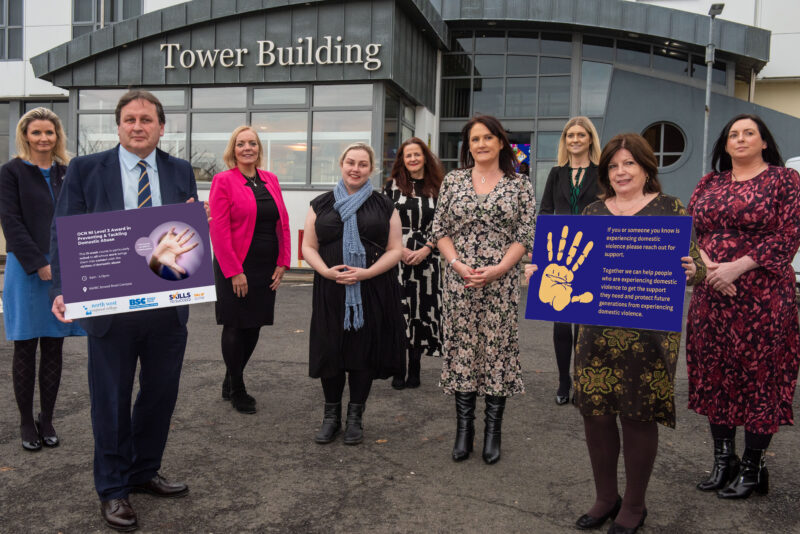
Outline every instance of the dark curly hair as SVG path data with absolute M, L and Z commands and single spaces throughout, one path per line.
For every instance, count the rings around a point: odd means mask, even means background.
M 440 161 L 420 138 L 416 137 L 411 137 L 402 143 L 398 149 L 397 156 L 393 164 L 388 181 L 394 180 L 397 187 L 405 196 L 412 196 L 414 189 L 411 176 L 404 163 L 404 150 L 410 145 L 418 145 L 422 152 L 424 159 L 422 195 L 433 198 L 437 198 L 443 180 L 444 172 Z

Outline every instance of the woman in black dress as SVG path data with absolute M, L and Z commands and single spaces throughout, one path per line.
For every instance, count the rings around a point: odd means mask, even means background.
M 420 138 L 412 137 L 401 144 L 384 191 L 393 201 L 401 219 L 404 245 L 400 268 L 400 281 L 403 291 L 402 309 L 407 323 L 408 357 L 408 377 L 403 376 L 405 369 L 391 381 L 394 389 L 415 388 L 420 385 L 420 365 L 421 355 L 440 356 L 441 292 L 439 255 L 429 237 L 437 200 L 443 177 L 443 171 L 440 163 Z
M 223 325 L 221 340 L 223 358 L 226 365 L 226 374 L 222 389 L 222 399 L 230 400 L 237 411 L 244 413 L 255 413 L 255 399 L 247 393 L 243 379 L 243 372 L 258 341 L 261 325 L 273 325 L 275 294 L 285 270 L 289 268 L 290 252 L 290 237 L 288 217 L 277 178 L 274 174 L 256 168 L 263 160 L 263 148 L 255 131 L 250 126 L 242 126 L 233 131 L 223 157 L 230 170 L 214 175 L 210 193 L 210 235 L 215 254 L 214 265 L 217 300 L 215 305 L 217 324 Z
M 541 203 L 540 214 L 575 215 L 582 213 L 584 208 L 598 199 L 597 166 L 600 155 L 600 148 L 598 134 L 592 122 L 587 117 L 580 116 L 569 119 L 562 132 L 558 147 L 558 166 L 553 167 L 549 173 Z M 570 369 L 570 362 L 577 335 L 577 325 L 568 323 L 554 322 L 553 338 L 559 375 L 559 385 L 555 398 L 556 405 L 564 405 L 568 403 L 572 380 Z
M 350 395 L 344 439 L 345 444 L 358 444 L 363 440 L 362 417 L 373 378 L 389 378 L 397 373 L 405 356 L 405 327 L 400 307 L 400 290 L 395 267 L 402 256 L 401 221 L 390 198 L 373 190 L 370 181 L 375 159 L 373 149 L 362 142 L 347 147 L 340 158 L 342 177 L 334 190 L 314 198 L 306 218 L 302 250 L 305 261 L 315 270 L 309 353 L 309 376 L 320 378 L 325 398 L 324 420 L 315 438 L 316 443 L 330 443 L 341 428 L 341 402 L 346 378 L 349 382 Z

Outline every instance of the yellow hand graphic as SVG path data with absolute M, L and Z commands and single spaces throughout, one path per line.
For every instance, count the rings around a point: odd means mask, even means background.
M 561 311 L 571 302 L 590 303 L 593 299 L 593 294 L 588 292 L 572 297 L 572 285 L 574 274 L 580 267 L 593 247 L 593 242 L 589 241 L 585 246 L 582 252 L 573 265 L 573 261 L 583 235 L 580 231 L 574 237 L 564 265 L 558 264 L 562 259 L 568 235 L 568 226 L 563 226 L 557 252 L 556 262 L 553 262 L 553 247 L 552 232 L 548 233 L 547 247 L 549 264 L 543 272 L 539 291 L 540 302 L 549 304 L 557 311 Z

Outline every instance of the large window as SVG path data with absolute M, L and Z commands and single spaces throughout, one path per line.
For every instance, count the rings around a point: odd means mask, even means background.
M 0 0 L 0 60 L 19 60 L 23 59 L 23 0 Z
M 351 85 L 247 87 L 224 87 L 181 89 L 152 89 L 164 106 L 167 122 L 159 147 L 173 155 L 191 161 L 198 182 L 209 182 L 214 175 L 227 169 L 222 157 L 232 131 L 240 125 L 249 124 L 257 131 L 264 149 L 263 167 L 277 175 L 282 184 L 302 186 L 334 184 L 339 178 L 338 157 L 343 148 L 354 141 L 372 143 L 374 97 L 372 84 Z M 111 89 L 91 89 L 78 91 L 78 154 L 87 154 L 114 147 L 118 141 L 114 112 L 118 100 L 125 90 Z M 413 130 L 413 115 L 410 131 L 407 112 L 399 123 L 401 136 Z
M 73 0 L 72 34 L 73 38 L 83 34 L 92 32 L 105 26 L 119 22 L 126 19 L 142 15 L 142 0 Z

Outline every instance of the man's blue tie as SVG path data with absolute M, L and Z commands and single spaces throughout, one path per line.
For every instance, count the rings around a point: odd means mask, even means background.
M 141 171 L 138 182 L 138 208 L 147 207 L 152 207 L 152 202 L 149 177 L 147 171 L 147 164 L 144 160 L 140 160 L 137 164 L 141 169 Z

